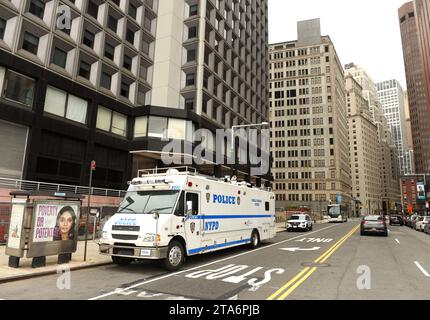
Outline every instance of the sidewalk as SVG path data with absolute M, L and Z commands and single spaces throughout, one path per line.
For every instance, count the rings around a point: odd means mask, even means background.
M 8 266 L 8 262 L 9 256 L 5 254 L 5 250 L 6 246 L 2 245 L 0 248 L 0 283 L 22 279 L 30 277 L 39 276 L 57 273 L 57 269 L 60 265 L 57 264 L 58 256 L 46 256 L 46 266 L 39 268 L 31 268 L 32 260 L 33 259 L 24 257 L 20 259 L 19 268 L 12 268 Z M 85 263 L 84 260 L 84 253 L 85 241 L 78 241 L 78 247 L 76 253 L 72 254 L 72 260 L 67 264 L 62 266 L 67 266 L 72 270 L 74 270 L 102 265 L 111 264 L 111 258 L 108 256 L 100 255 L 98 252 L 98 246 L 96 242 L 92 240 L 88 240 L 87 245 L 87 258 Z
M 25 257 L 20 259 L 20 268 L 12 268 L 8 266 L 8 261 L 9 257 L 5 253 L 6 245 L 0 245 L 0 283 L 23 279 L 31 277 L 47 275 L 56 273 L 59 266 L 57 263 L 58 256 L 50 256 L 46 257 L 46 266 L 39 268 L 31 268 L 32 260 L 33 259 Z M 88 240 L 87 245 L 87 261 L 84 263 L 84 251 L 85 241 L 78 241 L 78 247 L 76 253 L 72 254 L 72 261 L 65 265 L 72 270 L 94 267 L 111 263 L 111 258 L 108 256 L 100 255 L 98 251 L 98 246 L 96 241 Z M 280 222 L 276 223 L 276 233 L 286 232 L 285 222 Z M 317 224 L 322 223 L 326 223 L 326 221 L 317 221 Z

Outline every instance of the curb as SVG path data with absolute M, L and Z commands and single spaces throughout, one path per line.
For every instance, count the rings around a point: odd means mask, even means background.
M 38 272 L 31 274 L 19 275 L 2 278 L 0 278 L 0 284 L 11 282 L 33 278 L 40 277 L 48 275 L 57 274 L 57 270 L 51 270 L 47 271 Z M 112 262 L 99 262 L 101 263 L 96 263 L 88 265 L 84 265 L 72 267 L 71 266 L 70 271 L 74 271 L 84 269 L 86 269 L 108 265 L 112 264 Z

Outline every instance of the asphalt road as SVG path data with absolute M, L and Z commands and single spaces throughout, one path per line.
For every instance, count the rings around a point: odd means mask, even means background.
M 41 299 L 54 300 L 58 299 L 137 300 L 170 300 L 191 299 L 230 300 L 339 299 L 379 300 L 386 299 L 430 299 L 430 236 L 405 227 L 390 226 L 389 237 L 359 235 L 358 221 L 349 221 L 348 223 L 316 225 L 312 232 L 283 232 L 253 251 L 244 246 L 189 258 L 180 272 L 166 272 L 159 263 L 151 261 L 133 264 L 126 267 L 112 265 L 76 271 L 66 274 L 53 275 L 13 282 L 0 285 L 0 299 Z

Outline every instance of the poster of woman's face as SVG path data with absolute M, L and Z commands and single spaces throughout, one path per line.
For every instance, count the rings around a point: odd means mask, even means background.
M 78 213 L 78 206 L 73 204 L 38 203 L 36 207 L 35 216 L 35 220 L 33 242 L 64 241 L 67 240 L 75 240 L 77 233 L 77 222 L 79 218 Z

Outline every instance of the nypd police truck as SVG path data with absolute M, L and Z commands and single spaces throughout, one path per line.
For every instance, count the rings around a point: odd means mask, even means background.
M 238 182 L 235 177 L 220 179 L 198 174 L 195 169 L 187 167 L 162 169 L 140 170 L 138 176 L 132 180 L 118 212 L 105 223 L 99 245 L 100 254 L 111 255 L 114 264 L 126 265 L 137 259 L 162 259 L 167 270 L 178 270 L 187 256 L 197 255 L 235 246 L 248 244 L 253 249 L 262 241 L 275 237 L 275 198 L 271 190 L 253 187 L 245 182 Z

